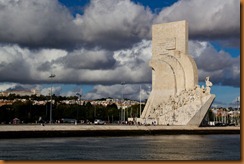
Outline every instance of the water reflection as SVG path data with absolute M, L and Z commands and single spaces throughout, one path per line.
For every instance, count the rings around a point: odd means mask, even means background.
M 0 153 L 0 159 L 7 160 L 50 160 L 48 159 L 55 160 L 240 160 L 240 135 L 162 135 L 160 136 L 110 137 L 99 137 L 69 138 L 55 138 L 33 139 L 6 139 L 0 140 L 0 144 L 1 148 Z

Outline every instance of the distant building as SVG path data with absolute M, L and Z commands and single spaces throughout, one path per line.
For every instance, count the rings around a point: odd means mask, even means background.
M 12 105 L 13 104 L 13 100 L 0 100 L 0 107 L 4 105 Z

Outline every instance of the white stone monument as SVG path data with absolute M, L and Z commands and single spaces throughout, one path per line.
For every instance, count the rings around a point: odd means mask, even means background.
M 152 26 L 152 58 L 149 65 L 152 67 L 152 90 L 146 105 L 138 121 L 142 123 L 150 124 L 155 123 L 159 125 L 200 125 L 215 97 L 210 92 L 212 84 L 209 80 L 209 77 L 206 78 L 206 87 L 200 87 L 198 84 L 198 73 L 196 64 L 192 57 L 188 53 L 188 26 L 186 21 L 181 21 L 177 22 L 174 22 L 162 24 L 156 24 Z

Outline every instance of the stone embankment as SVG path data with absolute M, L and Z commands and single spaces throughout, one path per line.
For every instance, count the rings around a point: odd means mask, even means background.
M 240 134 L 240 127 L 207 127 L 185 126 L 148 126 L 126 125 L 82 125 L 66 124 L 68 125 L 60 124 L 46 124 L 45 126 L 37 125 L 0 125 L 0 138 L 31 138 L 54 137 L 81 137 L 104 136 L 125 136 L 148 135 L 164 135 L 187 134 L 205 134 L 203 135 L 212 134 Z

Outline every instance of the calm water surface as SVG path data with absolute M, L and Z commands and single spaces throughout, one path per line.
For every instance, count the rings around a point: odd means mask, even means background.
M 0 159 L 5 160 L 240 160 L 240 135 L 162 135 L 160 136 L 146 136 L 112 137 L 101 137 L 61 138 L 15 139 L 0 139 Z

